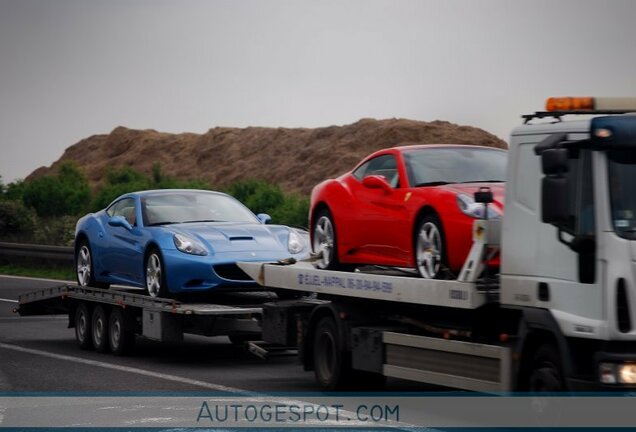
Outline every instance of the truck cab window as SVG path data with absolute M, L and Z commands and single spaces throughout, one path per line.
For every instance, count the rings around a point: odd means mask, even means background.
M 608 154 L 608 164 L 611 212 L 611 216 L 614 229 L 617 235 L 632 240 L 636 240 L 636 196 L 632 188 L 636 183 L 636 155 L 631 151 L 615 151 Z

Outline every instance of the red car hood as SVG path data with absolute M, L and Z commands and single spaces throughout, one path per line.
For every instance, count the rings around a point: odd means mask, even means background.
M 439 186 L 439 188 L 447 190 L 456 194 L 462 194 L 470 196 L 468 197 L 474 198 L 474 193 L 483 187 L 488 187 L 492 191 L 494 200 L 493 205 L 499 212 L 503 214 L 505 190 L 505 183 L 494 183 L 485 182 L 481 183 L 463 183 L 451 184 Z

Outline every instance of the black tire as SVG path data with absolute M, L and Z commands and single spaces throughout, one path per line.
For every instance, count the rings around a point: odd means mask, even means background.
M 312 249 L 314 253 L 323 252 L 322 256 L 316 263 L 317 268 L 326 269 L 337 270 L 342 268 L 338 260 L 337 236 L 335 224 L 331 212 L 326 208 L 322 208 L 315 216 L 311 229 Z
M 86 303 L 80 302 L 75 309 L 75 334 L 77 343 L 80 348 L 84 350 L 89 350 L 93 349 L 92 336 L 92 318 L 90 309 Z
M 131 329 L 126 316 L 122 309 L 116 307 L 111 310 L 108 327 L 108 338 L 110 351 L 115 355 L 124 356 L 131 352 L 135 343 L 135 332 Z
M 340 337 L 336 323 L 332 317 L 328 316 L 322 318 L 319 322 L 314 333 L 313 346 L 314 371 L 316 381 L 321 388 L 328 391 L 346 387 L 348 383 L 347 376 L 350 371 L 350 365 L 343 347 L 344 344 Z
M 79 286 L 87 286 L 106 289 L 109 288 L 109 284 L 96 281 L 95 276 L 92 251 L 89 243 L 87 239 L 81 239 L 76 247 L 75 256 L 75 261 L 76 279 Z
M 441 279 L 446 276 L 448 267 L 445 238 L 442 224 L 436 215 L 430 214 L 420 219 L 414 232 L 414 258 L 417 271 L 422 278 L 433 279 Z
M 533 358 L 528 380 L 528 389 L 532 392 L 558 392 L 566 389 L 560 357 L 558 351 L 554 345 L 550 344 L 543 344 L 536 352 Z
M 93 310 L 92 315 L 91 326 L 92 344 L 97 352 L 107 352 L 109 347 L 108 340 L 108 317 L 103 306 L 97 305 Z
M 153 297 L 172 298 L 167 286 L 164 262 L 161 254 L 158 249 L 153 247 L 148 252 L 144 261 L 144 277 L 146 292 L 149 296 Z

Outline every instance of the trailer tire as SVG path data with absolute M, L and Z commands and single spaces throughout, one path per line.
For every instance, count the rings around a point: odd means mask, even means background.
M 97 352 L 104 352 L 108 351 L 108 318 L 103 306 L 98 305 L 93 309 L 91 327 L 92 342 L 94 347 Z
M 134 346 L 135 340 L 135 333 L 130 329 L 124 312 L 119 308 L 113 308 L 110 314 L 108 326 L 108 339 L 110 351 L 116 355 L 123 356 L 128 354 Z
M 550 344 L 544 344 L 538 348 L 533 358 L 531 368 L 528 379 L 528 387 L 530 392 L 556 392 L 563 391 L 565 388 L 561 362 L 558 351 L 554 345 Z
M 92 327 L 91 325 L 92 319 L 89 307 L 86 303 L 80 301 L 75 310 L 75 315 L 74 319 L 76 340 L 79 347 L 84 350 L 89 350 L 93 349 L 92 336 Z
M 348 372 L 350 372 L 350 367 L 345 360 L 346 355 L 336 322 L 331 316 L 326 316 L 321 319 L 316 327 L 313 342 L 314 369 L 316 382 L 325 390 L 333 390 L 345 387 L 348 381 Z

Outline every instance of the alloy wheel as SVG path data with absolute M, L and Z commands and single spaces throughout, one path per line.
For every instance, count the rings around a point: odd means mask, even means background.
M 442 243 L 440 231 L 436 224 L 432 222 L 427 222 L 422 225 L 418 234 L 416 254 L 417 260 L 417 267 L 419 272 L 422 277 L 431 279 L 436 277 L 439 272 L 442 259 Z
M 332 263 L 334 250 L 334 232 L 332 223 L 329 217 L 325 216 L 321 216 L 316 223 L 314 230 L 313 241 L 313 249 L 316 253 L 321 252 L 321 259 L 318 263 L 319 268 L 328 268 L 331 263 Z

